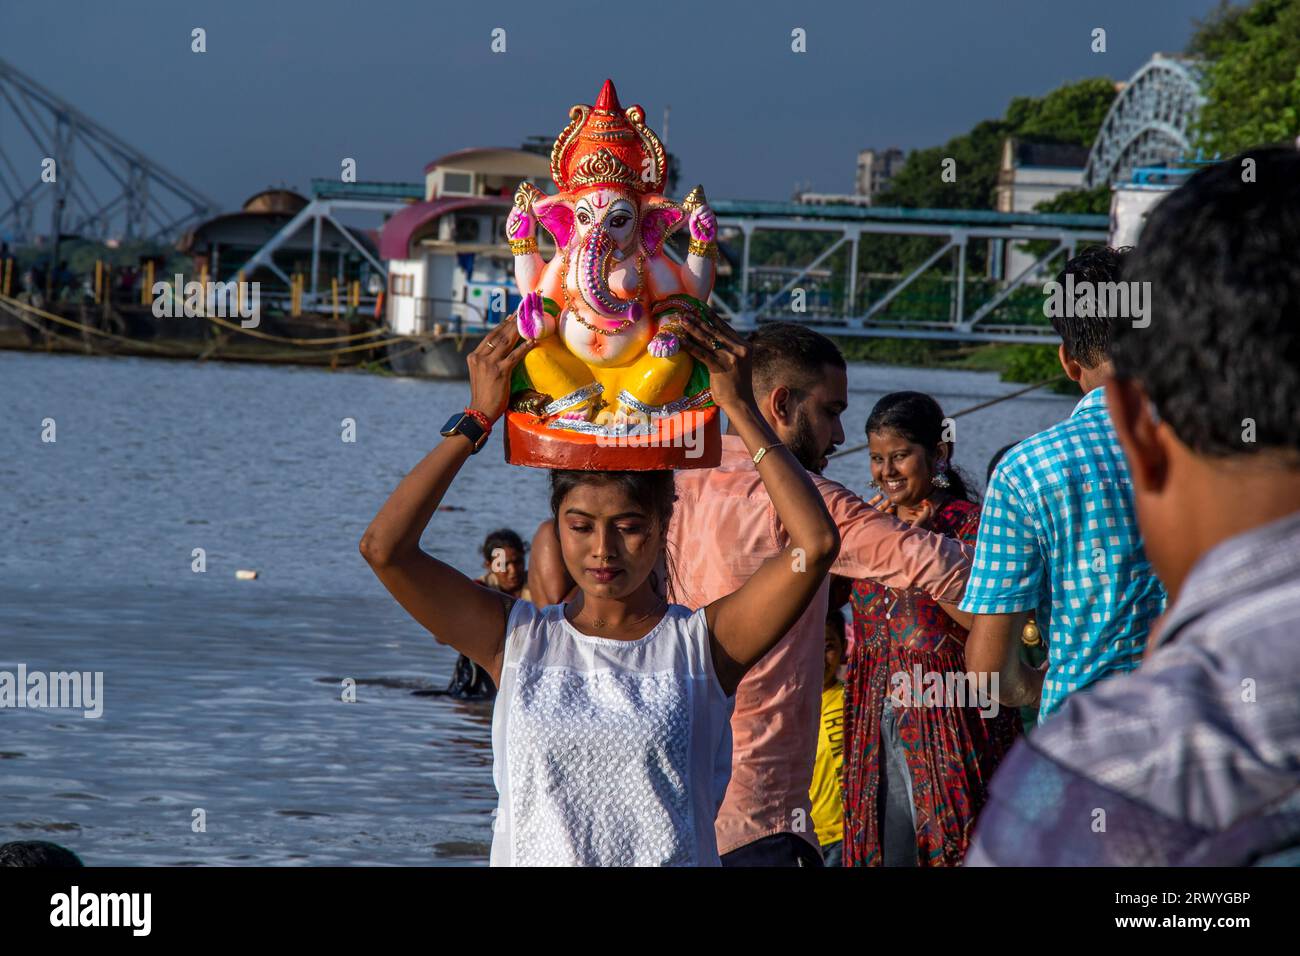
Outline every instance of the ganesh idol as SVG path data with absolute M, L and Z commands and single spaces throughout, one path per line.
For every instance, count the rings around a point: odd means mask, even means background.
M 681 467 L 717 461 L 686 462 L 668 453 L 636 453 L 635 442 L 622 444 L 629 453 L 609 452 L 610 443 L 591 439 L 663 432 L 667 419 L 682 429 L 681 413 L 711 406 L 706 373 L 680 346 L 680 321 L 687 316 L 709 323 L 720 321 L 707 306 L 716 274 L 716 218 L 698 185 L 679 203 L 665 197 L 667 158 L 660 140 L 646 125 L 641 106 L 621 107 L 612 81 L 606 80 L 593 106 L 575 105 L 551 152 L 551 173 L 559 193 L 548 196 L 526 181 L 519 186 L 506 226 L 521 303 L 516 314 L 520 335 L 535 342 L 513 386 L 507 434 L 507 457 L 514 462 L 552 467 Z M 690 233 L 686 254 L 680 265 L 665 254 L 665 241 L 682 227 Z M 552 236 L 556 250 L 549 262 L 538 253 L 538 225 Z M 718 429 L 715 414 L 696 421 L 716 436 Z

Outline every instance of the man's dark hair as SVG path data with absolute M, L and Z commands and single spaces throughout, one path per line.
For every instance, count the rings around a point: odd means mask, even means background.
M 1091 316 L 1062 315 L 1051 317 L 1051 324 L 1063 341 L 1067 355 L 1087 368 L 1092 369 L 1110 359 L 1113 319 L 1098 315 Z M 1098 284 L 1120 281 L 1122 266 L 1130 248 L 1115 249 L 1108 246 L 1096 245 L 1087 248 L 1069 260 L 1055 280 L 1064 288 L 1067 276 L 1072 276 L 1076 287 L 1085 281 L 1092 285 L 1096 294 Z
M 1152 282 L 1150 325 L 1141 329 L 1124 320 L 1116 322 L 1114 359 L 1117 376 L 1137 381 L 1180 440 L 1197 454 L 1218 456 L 1277 451 L 1300 454 L 1300 152 L 1290 147 L 1260 147 L 1201 171 L 1169 195 L 1154 209 L 1124 270 L 1126 279 Z M 1252 181 L 1243 181 L 1247 170 L 1253 169 Z
M 756 396 L 763 397 L 781 384 L 797 393 L 805 392 L 823 379 L 827 365 L 846 370 L 845 359 L 833 341 L 821 334 L 796 323 L 786 322 L 763 323 L 749 335 L 748 340 L 752 347 L 753 386 Z
M 504 528 L 491 532 L 486 538 L 482 549 L 485 560 L 492 561 L 494 552 L 497 548 L 508 549 L 515 549 L 522 555 L 526 551 L 524 543 L 519 535 L 511 529 Z
M 0 845 L 0 867 L 33 867 L 60 868 L 83 867 L 83 863 L 75 853 L 57 844 L 46 841 L 15 841 Z

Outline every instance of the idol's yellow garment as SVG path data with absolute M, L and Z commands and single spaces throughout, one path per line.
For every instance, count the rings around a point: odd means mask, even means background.
M 823 691 L 816 756 L 810 792 L 813 823 L 819 844 L 825 846 L 841 840 L 843 835 L 843 816 L 840 779 L 844 744 L 844 685 L 837 681 L 832 687 Z

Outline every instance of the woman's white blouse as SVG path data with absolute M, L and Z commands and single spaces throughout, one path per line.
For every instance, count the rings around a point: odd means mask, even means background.
M 730 776 L 732 698 L 725 696 L 714 673 L 704 612 L 672 604 L 652 631 L 635 642 L 584 636 L 565 619 L 563 604 L 539 608 L 527 600 L 517 600 L 508 619 L 501 680 L 492 725 L 494 779 L 499 795 L 490 860 L 492 866 L 599 866 L 720 865 L 713 824 Z

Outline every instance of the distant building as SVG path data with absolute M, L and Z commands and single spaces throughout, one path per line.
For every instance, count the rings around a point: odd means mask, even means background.
M 858 155 L 855 182 L 855 195 L 868 197 L 868 205 L 888 186 L 906 159 L 902 149 L 892 147 L 883 150 L 867 149 L 861 150 Z
M 406 206 L 386 221 L 380 235 L 379 254 L 387 263 L 389 285 L 385 307 L 388 327 L 397 334 L 420 334 L 444 328 L 490 324 L 505 314 L 494 310 L 504 307 L 507 313 L 517 307 L 520 300 L 513 287 L 513 260 L 505 235 L 505 224 L 512 208 L 514 192 L 522 181 L 529 181 L 544 192 L 554 194 L 549 158 L 531 149 L 473 148 L 453 152 L 429 163 L 424 169 L 425 199 Z M 419 352 L 394 363 L 398 371 L 432 374 L 443 356 Z M 551 249 L 549 234 L 539 228 L 537 236 L 545 254 Z
M 1052 144 L 1021 141 L 1015 137 L 1008 137 L 1004 142 L 996 190 L 995 208 L 999 213 L 1033 212 L 1036 205 L 1066 191 L 1081 189 L 1084 185 L 1084 171 L 1089 155 L 1089 147 L 1069 144 Z M 1001 277 L 1012 279 L 1035 261 L 1032 257 L 1016 248 L 1015 244 L 1007 244 L 1003 253 Z
M 793 195 L 793 202 L 810 205 L 846 205 L 867 206 L 871 205 L 870 197 L 848 194 L 831 194 L 796 191 Z
M 884 150 L 865 149 L 859 152 L 855 180 L 855 192 L 850 194 L 819 193 L 796 188 L 792 196 L 793 202 L 812 205 L 838 205 L 871 206 L 879 194 L 888 187 L 893 177 L 902 166 L 905 156 L 902 150 L 892 147 Z
M 491 196 L 511 199 L 521 180 L 528 180 L 544 192 L 555 192 L 550 176 L 549 153 L 544 156 L 534 151 L 506 148 L 471 148 L 457 151 L 430 162 L 425 168 L 425 201 L 429 202 L 441 198 Z M 504 242 L 503 232 L 495 237 L 496 243 Z
M 179 252 L 193 257 L 195 273 L 206 271 L 215 280 L 229 280 L 237 270 L 296 217 L 308 205 L 309 199 L 294 191 L 284 188 L 270 188 L 251 196 L 238 212 L 222 214 L 199 224 L 184 234 L 176 247 Z M 344 281 L 359 277 L 369 269 L 356 250 L 357 243 L 375 255 L 377 250 L 374 238 L 365 230 L 344 225 L 348 235 L 344 235 L 339 225 L 331 221 L 323 224 L 320 233 L 319 253 L 328 253 L 326 275 L 335 274 Z M 272 257 L 284 271 L 305 272 L 312 262 L 313 236 L 310 230 L 302 228 L 281 243 Z M 279 278 L 265 265 L 244 279 L 279 284 Z

